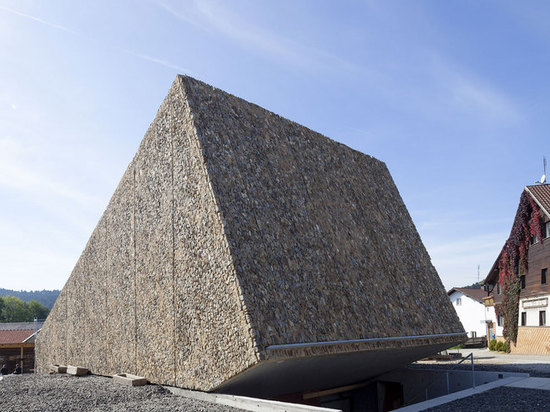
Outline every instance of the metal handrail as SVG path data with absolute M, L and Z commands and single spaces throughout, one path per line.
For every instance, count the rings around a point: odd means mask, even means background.
M 446 378 L 447 394 L 450 394 L 450 389 L 449 372 L 452 372 L 457 366 L 461 364 L 465 361 L 470 358 L 471 363 L 472 377 L 472 388 L 475 389 L 476 385 L 475 381 L 474 358 L 473 353 L 470 354 L 463 358 L 457 363 L 453 365 L 453 367 L 445 371 Z M 431 383 L 425 386 L 425 397 L 428 401 L 428 389 L 434 385 L 435 383 L 439 382 L 439 379 L 434 379 Z M 412 401 L 415 401 L 419 397 L 418 395 L 414 397 L 413 396 Z M 417 403 L 415 402 L 411 402 L 408 404 Z

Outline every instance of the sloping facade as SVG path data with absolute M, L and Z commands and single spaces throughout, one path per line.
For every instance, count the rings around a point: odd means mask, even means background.
M 244 393 L 275 394 L 337 385 L 372 376 L 463 341 L 465 334 L 385 164 L 250 103 L 188 77 L 177 77 L 51 312 L 39 338 L 38 355 L 42 371 L 50 363 L 80 364 L 99 374 L 130 373 L 147 377 L 152 382 L 197 389 Z

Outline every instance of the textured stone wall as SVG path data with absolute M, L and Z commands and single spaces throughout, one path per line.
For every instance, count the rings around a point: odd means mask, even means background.
M 162 105 L 67 282 L 44 327 L 37 345 L 39 369 L 45 371 L 50 363 L 67 363 L 85 366 L 95 373 L 108 375 L 124 372 L 145 376 L 153 382 L 199 389 L 211 389 L 257 361 L 258 355 L 251 337 L 250 328 L 239 292 L 236 275 L 225 239 L 219 209 L 212 194 L 209 180 L 198 148 L 193 123 L 178 79 Z
M 213 195 L 210 181 L 198 144 L 193 116 L 190 112 L 185 92 L 178 77 L 175 84 L 180 97 L 174 104 L 173 128 L 175 132 L 173 143 L 174 185 L 174 253 L 175 293 L 177 386 L 204 388 L 207 381 L 209 389 L 217 386 L 230 377 L 246 369 L 258 361 L 258 352 L 251 337 L 250 326 L 243 303 L 233 262 L 225 236 L 220 210 Z
M 53 307 L 49 314 L 44 326 L 39 333 L 39 337 L 35 344 L 35 355 L 37 366 L 40 371 L 45 371 L 49 364 L 66 364 L 67 360 L 67 346 L 65 329 L 67 324 L 67 283 L 59 295 Z M 49 327 L 46 325 L 52 325 Z
M 268 345 L 369 338 L 462 332 L 462 328 L 396 187 L 384 163 L 347 147 L 257 106 L 188 78 L 183 78 L 204 156 L 215 194 L 229 229 L 226 233 L 247 307 L 252 308 L 250 315 L 258 344 L 262 352 Z M 326 351 L 343 349 L 331 345 Z
M 209 391 L 264 360 L 394 348 L 451 346 L 463 338 L 444 334 L 464 332 L 385 164 L 252 104 L 187 77 L 178 77 L 158 112 L 50 314 L 37 343 L 38 368 L 44 371 L 49 363 L 69 363 L 89 368 L 94 373 L 109 375 L 124 372 L 144 376 L 153 382 Z M 277 349 L 270 345 L 440 334 L 402 341 L 383 341 Z

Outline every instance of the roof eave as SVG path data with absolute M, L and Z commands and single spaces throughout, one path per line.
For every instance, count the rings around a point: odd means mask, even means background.
M 524 190 L 527 192 L 539 207 L 545 214 L 548 217 L 546 218 L 550 218 L 550 214 L 549 211 L 544 208 L 544 207 L 537 198 L 531 191 L 528 187 L 529 186 L 525 186 Z

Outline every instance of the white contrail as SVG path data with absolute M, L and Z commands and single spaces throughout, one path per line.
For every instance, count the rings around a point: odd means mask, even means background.
M 70 29 L 60 25 L 52 23 L 49 22 L 34 16 L 27 14 L 2 6 L 0 6 L 0 9 L 26 18 L 29 19 L 36 21 L 40 23 L 56 29 L 66 31 L 75 34 L 77 33 Z
M 125 49 L 120 49 L 125 53 L 138 58 L 144 60 L 158 64 L 168 68 L 174 69 L 178 71 L 182 74 L 193 74 L 190 70 L 177 65 L 165 60 L 160 59 L 147 55 L 135 52 Z
M 124 49 L 118 49 L 128 54 L 138 58 L 144 60 L 169 68 L 174 69 L 183 74 L 192 74 L 190 70 L 174 64 L 168 61 L 160 59 L 143 54 Z M 0 6 L 0 9 L 19 16 L 32 20 L 56 29 L 68 32 L 74 34 L 78 34 L 78 33 L 66 27 L 57 24 L 51 23 L 40 18 L 11 9 L 4 6 Z

